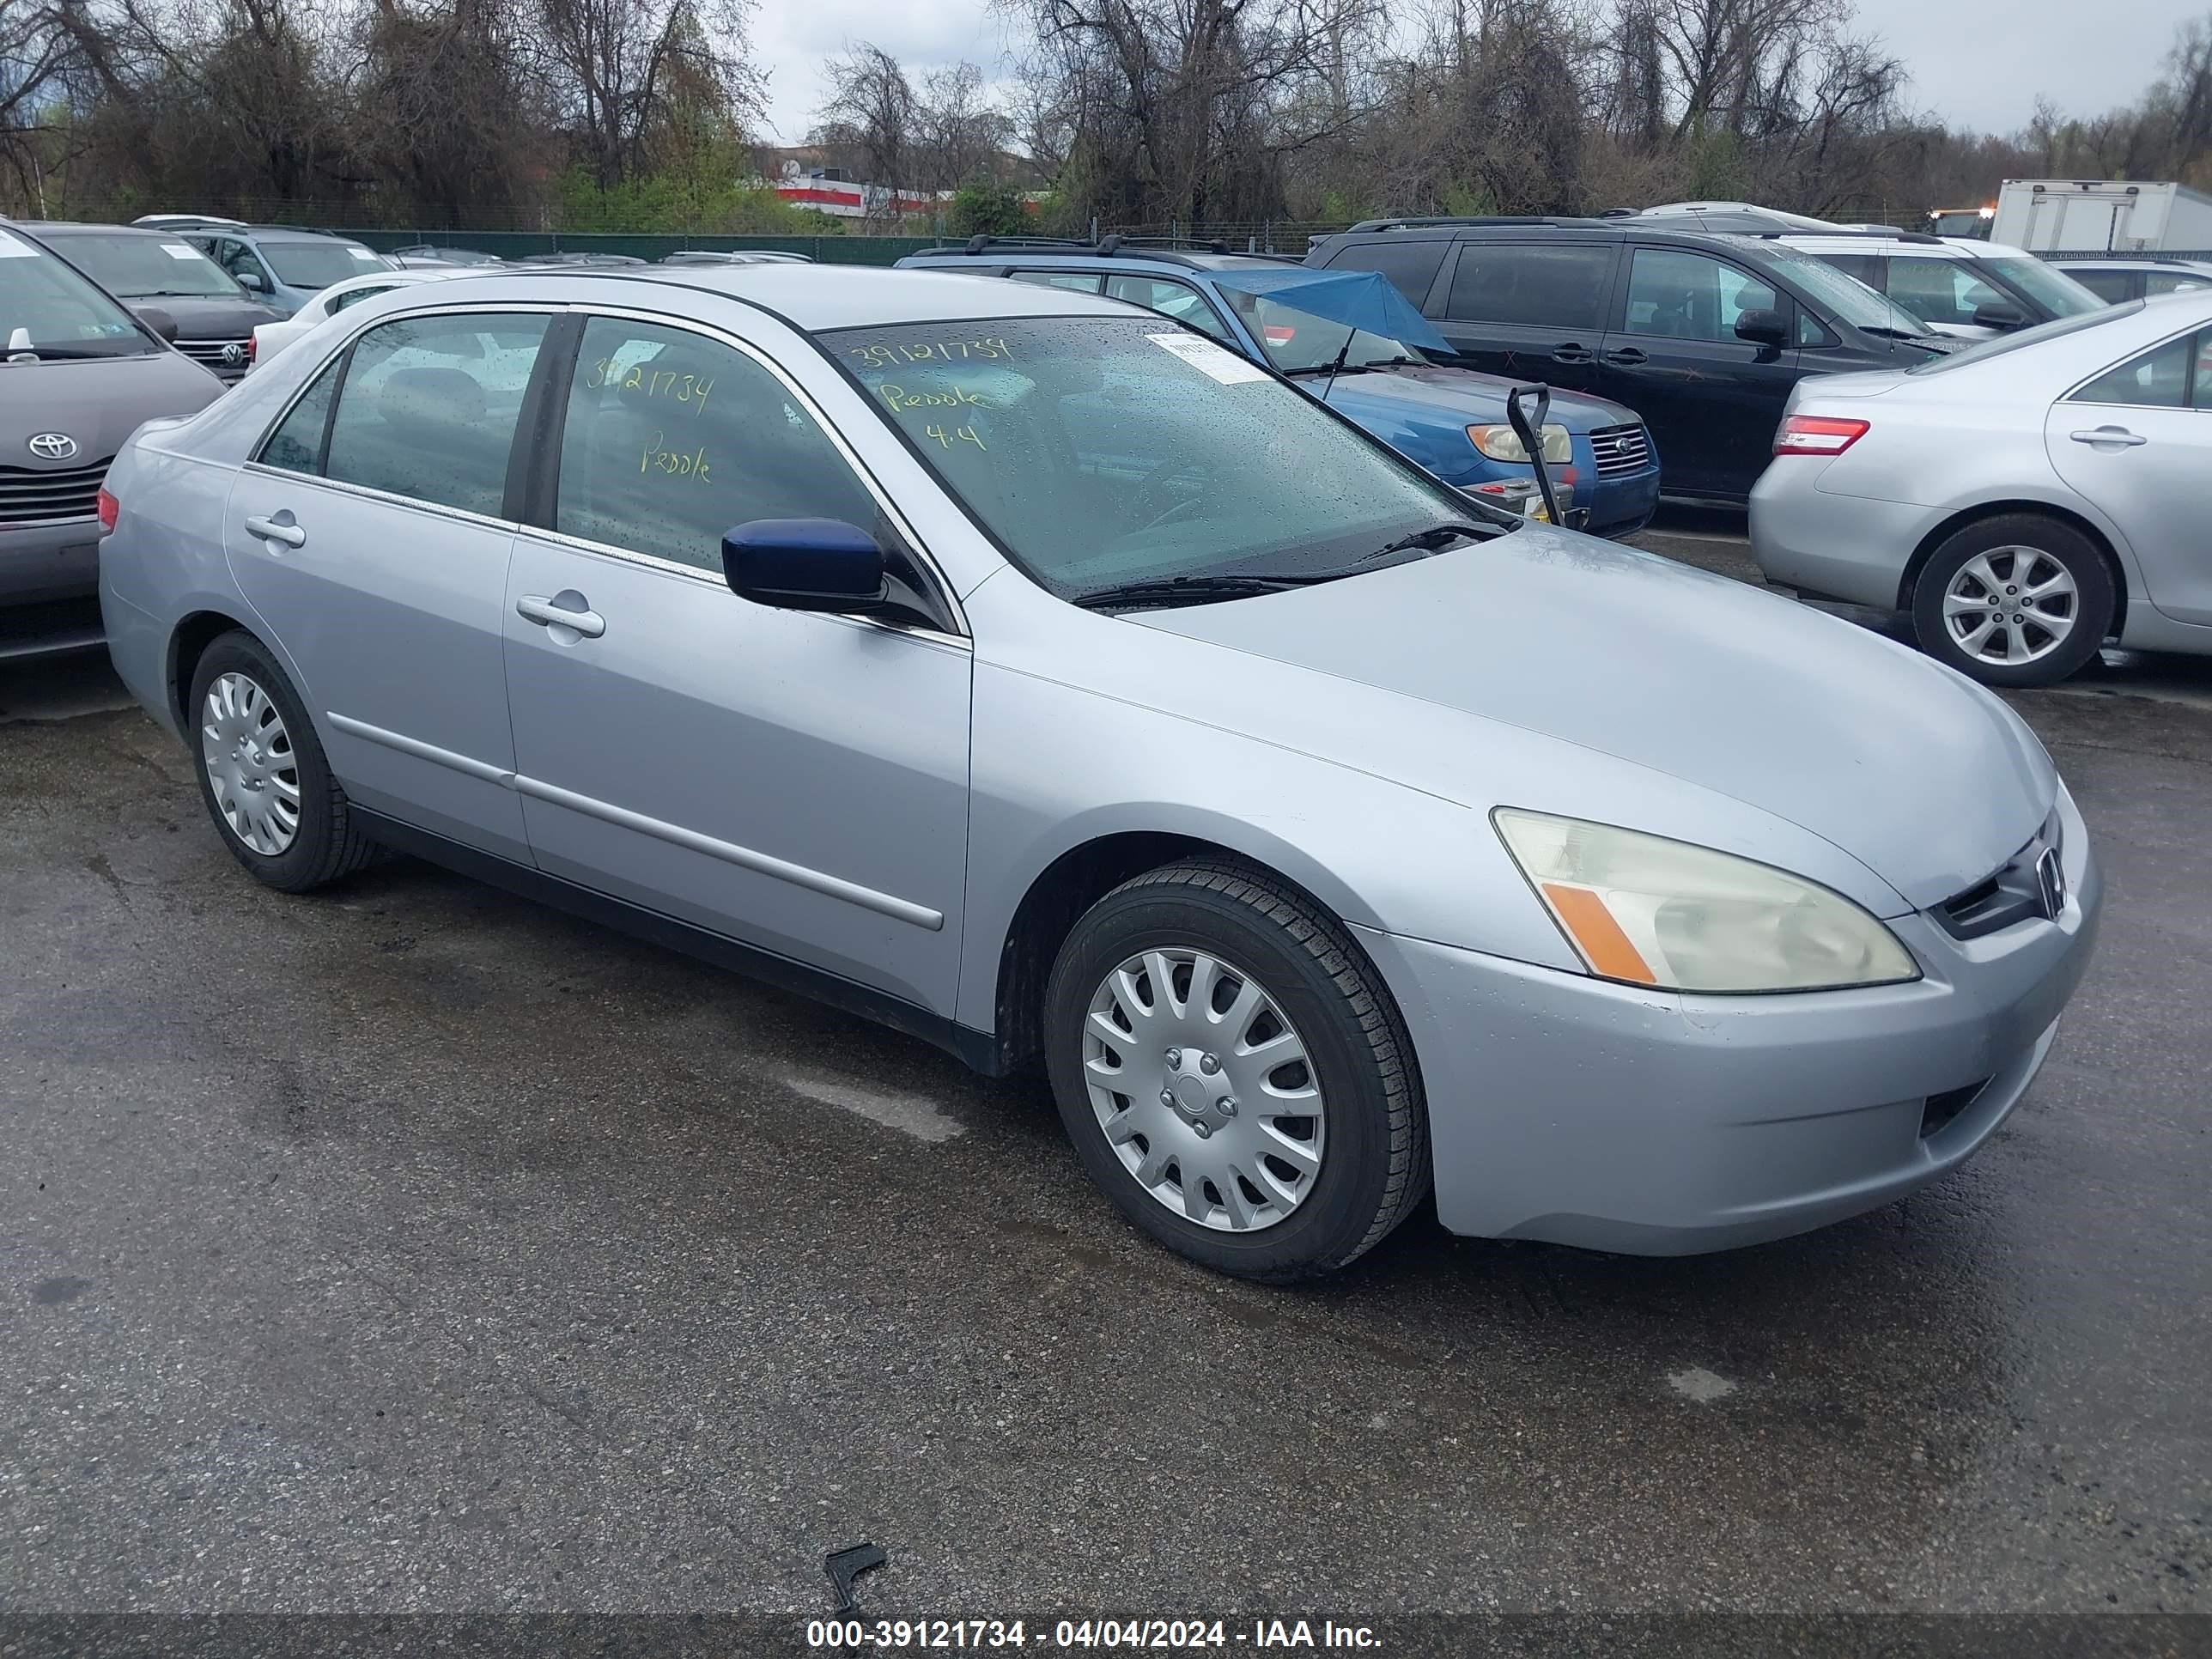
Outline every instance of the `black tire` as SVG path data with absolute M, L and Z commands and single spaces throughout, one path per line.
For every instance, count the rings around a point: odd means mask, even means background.
M 1044 1027 L 1048 1073 L 1063 1121 L 1087 1170 L 1129 1218 L 1164 1243 L 1205 1266 L 1248 1279 L 1284 1283 L 1339 1269 L 1381 1241 L 1421 1203 L 1431 1184 L 1425 1106 L 1412 1046 L 1389 993 L 1340 924 L 1310 900 L 1264 872 L 1226 860 L 1173 864 L 1136 877 L 1109 893 L 1079 919 L 1062 946 L 1046 989 Z M 1326 1102 L 1326 1135 L 1319 1169 L 1302 1200 L 1274 1224 L 1240 1232 L 1209 1227 L 1165 1207 L 1116 1156 L 1092 1106 L 1084 1070 L 1083 1035 L 1092 995 L 1118 965 L 1143 950 L 1200 949 L 1250 973 L 1303 1038 Z
M 1911 614 L 1916 639 L 1924 653 L 1986 685 L 2022 688 L 2057 684 L 2077 672 L 2096 654 L 2114 622 L 2118 596 L 2110 567 L 2101 550 L 2084 533 L 2061 520 L 2027 511 L 1984 519 L 1956 532 L 1937 548 L 1916 582 Z M 1966 652 L 1945 627 L 1944 605 L 1948 592 L 1962 568 L 1978 556 L 2004 549 L 2029 549 L 2063 567 L 2075 586 L 2072 629 L 2055 648 L 2014 665 L 1994 662 Z M 2029 623 L 2031 645 L 2048 635 Z
M 270 653 L 250 634 L 234 630 L 211 641 L 196 665 L 185 711 L 187 736 L 204 804 L 222 840 L 238 862 L 263 884 L 284 892 L 302 893 L 356 872 L 374 859 L 378 849 L 355 823 L 344 794 L 333 776 L 305 706 Z M 298 822 L 289 846 L 273 854 L 250 847 L 223 816 L 204 754 L 201 738 L 210 688 L 225 674 L 243 675 L 266 695 L 283 720 L 300 797 Z

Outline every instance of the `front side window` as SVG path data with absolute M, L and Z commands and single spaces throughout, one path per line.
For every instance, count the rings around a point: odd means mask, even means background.
M 325 475 L 332 479 L 493 517 L 501 516 L 509 454 L 523 399 L 549 320 L 544 315 L 473 313 L 398 319 L 368 330 L 351 348 L 330 429 Z
M 2154 408 L 2187 408 L 2191 406 L 2193 376 L 2198 407 L 2212 398 L 2212 388 L 2201 360 L 2212 343 L 2212 330 L 2160 344 L 2098 376 L 2074 394 L 2069 401 Z
M 2017 303 L 1992 283 L 1977 276 L 1968 262 L 1895 254 L 1889 258 L 1887 291 L 1892 299 L 1925 322 L 1942 325 L 1974 326 L 1977 312 L 1987 305 L 2020 309 Z
M 1506 526 L 1237 354 L 1145 317 L 1007 319 L 838 331 L 820 337 L 884 419 L 1019 566 L 1048 590 L 1076 601 L 1126 584 L 1193 577 L 1332 577 L 1382 568 L 1393 542 L 1448 522 L 1478 526 L 1473 534 L 1504 533 Z
M 725 344 L 677 328 L 597 317 L 585 329 L 565 414 L 554 528 L 563 533 L 711 571 L 722 569 L 721 538 L 734 526 L 762 519 L 828 518 L 854 524 L 889 544 L 890 535 L 870 493 L 797 397 L 759 362 Z M 941 412 L 947 425 L 959 428 L 964 410 L 947 406 Z M 919 400 L 927 394 L 918 384 L 891 393 Z
M 1136 304 L 1180 321 L 1224 342 L 1230 337 L 1224 325 L 1203 296 L 1188 284 L 1176 281 L 1129 275 L 1112 275 L 1106 279 L 1105 297 Z
M 1739 343 L 1734 331 L 1737 322 L 1747 312 L 1783 310 L 1781 298 L 1773 286 L 1709 256 L 1673 249 L 1637 248 L 1634 252 L 1628 294 L 1626 327 L 1630 332 L 1653 337 L 1712 343 Z
M 1030 284 L 1093 295 L 1100 293 L 1102 279 L 1098 274 L 1036 270 L 1018 270 L 1011 273 L 1012 280 Z
M 0 229 L 0 347 L 9 348 L 1 356 L 27 349 L 48 360 L 146 355 L 160 349 L 124 308 L 73 268 L 27 240 Z
M 1446 313 L 1451 320 L 1580 329 L 1601 329 L 1615 253 L 1612 244 L 1542 245 L 1462 243 L 1449 287 Z

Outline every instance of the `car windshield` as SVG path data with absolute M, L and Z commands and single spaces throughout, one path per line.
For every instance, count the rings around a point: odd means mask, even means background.
M 2004 281 L 2029 295 L 2057 318 L 2078 316 L 2105 308 L 2108 303 L 2078 281 L 2039 259 L 2031 257 L 2008 257 L 1976 262 L 1990 267 Z
M 2039 325 L 2002 335 L 1911 368 L 1908 372 L 1916 375 L 1942 374 L 2106 323 L 2142 312 L 2144 301 L 2138 300 L 2114 305 L 2100 305 L 2096 311 L 2063 317 Z
M 1157 318 L 1078 316 L 994 319 L 830 331 L 821 337 L 890 425 L 1022 568 L 1052 592 L 1074 600 L 1134 583 L 1303 580 L 1371 570 L 1399 555 L 1391 544 L 1448 524 L 1473 525 L 1472 537 L 1504 532 L 1518 521 L 1482 508 L 1407 463 L 1242 356 Z
M 244 290 L 221 268 L 190 243 L 155 234 L 119 230 L 105 233 L 71 233 L 54 237 L 57 251 L 113 295 L 127 298 L 188 297 L 244 300 Z
M 1794 250 L 1770 246 L 1768 255 L 1785 277 L 1811 295 L 1836 318 L 1858 329 L 1918 337 L 1935 337 L 1923 321 L 1869 285 L 1814 256 Z
M 331 239 L 317 239 L 312 241 L 263 240 L 258 249 L 283 283 L 291 287 L 317 290 L 348 278 L 387 269 L 386 263 L 367 248 Z
M 27 241 L 0 231 L 0 345 L 8 349 L 0 355 L 11 357 L 26 349 L 48 358 L 150 355 L 161 348 L 120 305 L 70 266 Z
M 1340 351 L 1346 370 L 1408 361 L 1418 364 L 1426 361 L 1417 349 L 1395 339 L 1337 323 L 1299 309 L 1288 300 L 1223 289 L 1224 294 L 1278 370 L 1287 374 L 1328 369 L 1336 364 Z

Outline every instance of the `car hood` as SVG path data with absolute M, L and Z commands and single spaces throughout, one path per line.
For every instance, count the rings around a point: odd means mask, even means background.
M 1504 421 L 1509 393 L 1520 382 L 1474 371 L 1422 364 L 1340 376 L 1326 401 L 1356 419 L 1360 406 L 1414 408 L 1425 413 L 1456 416 L 1461 423 Z M 1640 417 L 1623 405 L 1588 395 L 1553 388 L 1548 419 L 1578 433 L 1615 425 L 1640 424 Z M 1316 391 L 1328 381 L 1309 380 L 1305 383 Z
M 135 313 L 151 308 L 165 311 L 176 323 L 179 339 L 244 339 L 254 327 L 281 319 L 280 313 L 257 301 L 216 297 L 146 295 L 122 297 Z
M 1131 613 L 1127 620 L 1504 724 L 1655 770 L 1785 820 L 1843 849 L 1918 909 L 1940 902 L 1984 878 L 2036 833 L 2054 807 L 2057 775 L 2040 744 L 2003 702 L 1959 675 L 1877 635 L 1747 586 L 1599 540 L 1530 525 L 1495 540 L 1344 580 L 1249 600 Z M 1485 779 L 1462 775 L 1464 804 L 1486 810 Z
M 114 455 L 131 432 L 150 417 L 194 413 L 213 401 L 225 388 L 215 375 L 175 352 L 167 351 L 135 357 L 0 365 L 0 466 L 61 471 L 104 461 Z M 57 432 L 72 439 L 77 447 L 73 455 L 51 461 L 30 453 L 27 441 L 34 434 Z

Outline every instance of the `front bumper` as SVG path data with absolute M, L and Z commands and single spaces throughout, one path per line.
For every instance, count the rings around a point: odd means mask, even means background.
M 1649 524 L 1660 501 L 1662 472 L 1656 465 L 1642 472 L 1609 477 L 1595 477 L 1594 470 L 1577 488 L 1577 498 L 1591 508 L 1589 533 L 1611 538 L 1623 538 L 1640 531 Z
M 1922 915 L 1891 921 L 1926 975 L 1912 984 L 1840 992 L 1726 998 L 1656 993 L 1364 928 L 1358 935 L 1395 995 L 1413 1041 L 1427 1095 L 1439 1217 L 1461 1234 L 1546 1241 L 1642 1255 L 1686 1255 L 1781 1238 L 1881 1206 L 1956 1168 L 1987 1139 L 2026 1092 L 2051 1048 L 2059 1016 L 2089 963 L 2103 884 L 2077 812 L 2061 795 L 2069 896 L 2062 913 L 1962 943 Z
M 96 516 L 0 527 L 0 604 L 15 605 L 88 597 L 98 586 L 98 549 L 103 530 Z
M 1830 463 L 1819 457 L 1784 457 L 1771 464 L 1754 487 L 1750 499 L 1748 528 L 1754 558 L 1768 581 L 1802 592 L 1887 611 L 1898 609 L 1905 572 L 1919 544 L 1945 516 L 1942 509 L 1820 491 L 1817 481 Z

